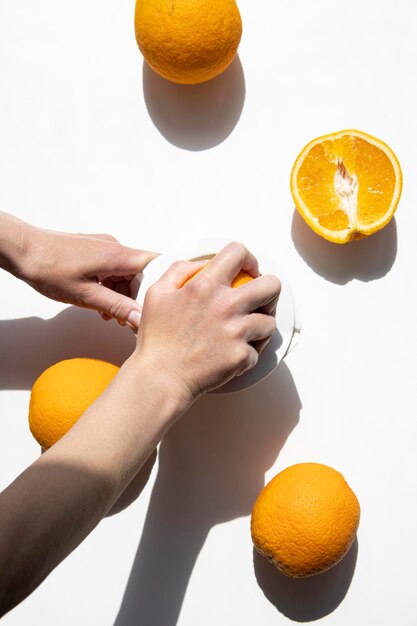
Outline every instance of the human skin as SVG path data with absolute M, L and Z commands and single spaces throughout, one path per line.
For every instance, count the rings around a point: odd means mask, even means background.
M 256 259 L 238 242 L 225 247 L 193 281 L 181 287 L 203 264 L 188 261 L 175 263 L 146 294 L 135 350 L 103 393 L 80 418 L 70 431 L 20 475 L 0 496 L 0 614 L 4 614 L 29 595 L 64 558 L 83 540 L 107 513 L 150 456 L 166 432 L 202 394 L 221 385 L 255 365 L 262 350 L 275 330 L 274 313 L 280 289 L 279 280 L 273 276 L 260 276 Z M 256 278 L 235 290 L 230 287 L 231 280 L 243 268 Z M 26 259 L 13 257 L 3 246 L 3 256 L 9 264 L 23 268 Z
M 123 246 L 111 235 L 103 234 L 69 234 L 38 228 L 26 223 L 7 213 L 0 212 L 0 266 L 26 282 L 43 295 L 64 303 L 95 309 L 101 312 L 103 319 L 115 318 L 122 324 L 127 323 L 136 328 L 139 324 L 141 308 L 132 298 L 132 281 L 158 253 L 135 249 Z

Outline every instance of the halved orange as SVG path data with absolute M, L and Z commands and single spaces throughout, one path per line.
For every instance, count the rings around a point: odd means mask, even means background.
M 345 130 L 316 138 L 305 146 L 295 161 L 291 175 L 291 190 L 297 210 L 309 226 L 318 234 L 332 242 L 341 244 L 370 235 L 384 227 L 391 219 L 398 205 L 402 188 L 402 175 L 399 161 L 390 147 L 380 140 L 360 131 L 354 130 Z

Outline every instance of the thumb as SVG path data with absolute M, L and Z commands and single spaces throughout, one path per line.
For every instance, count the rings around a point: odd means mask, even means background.
M 100 284 L 91 285 L 91 289 L 86 303 L 89 307 L 97 310 L 111 317 L 128 324 L 137 329 L 140 323 L 142 307 L 134 300 L 129 297 L 112 290 Z
M 126 275 L 137 274 L 143 271 L 150 261 L 159 256 L 159 253 L 145 250 L 138 250 L 127 247 L 123 247 L 123 251 L 120 250 L 117 255 L 116 259 L 112 259 L 111 273 L 116 276 L 122 276 Z

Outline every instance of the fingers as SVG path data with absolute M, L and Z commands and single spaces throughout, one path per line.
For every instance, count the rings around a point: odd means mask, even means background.
M 275 318 L 269 315 L 254 313 L 253 314 L 246 316 L 244 327 L 244 335 L 247 342 L 248 354 L 248 358 L 246 368 L 240 373 L 243 373 L 255 366 L 258 362 L 259 356 L 268 344 L 276 329 L 276 325 Z
M 259 358 L 259 353 L 252 345 L 248 344 L 246 347 L 246 357 L 244 361 L 243 367 L 237 375 L 239 376 L 243 374 L 257 365 Z
M 233 280 L 241 270 L 246 271 L 254 277 L 259 276 L 259 271 L 257 259 L 240 243 L 234 242 L 229 244 L 224 248 L 209 262 L 205 271 L 215 277 L 222 284 L 230 286 Z
M 188 280 L 201 269 L 207 265 L 207 261 L 175 261 L 161 277 L 158 282 L 161 287 L 173 290 L 181 288 L 184 284 Z
M 101 281 L 101 285 L 118 293 L 122 295 L 127 296 L 134 300 L 136 299 L 137 291 L 136 291 L 135 295 L 132 295 L 133 292 L 131 283 L 135 276 L 131 275 L 124 277 L 115 277 L 113 276 Z M 112 316 L 100 310 L 99 312 L 103 320 L 107 321 L 113 319 Z M 120 324 L 124 325 L 126 323 L 122 320 L 118 320 Z
M 269 315 L 258 313 L 253 313 L 245 317 L 244 327 L 245 337 L 248 342 L 252 343 L 270 338 L 276 329 L 276 323 L 275 318 Z
M 130 283 L 134 276 L 128 276 L 126 277 L 113 277 L 103 280 L 101 284 L 117 293 L 132 299 Z M 105 313 L 101 312 L 102 318 L 107 321 L 108 320 L 113 318 Z M 124 325 L 128 322 L 122 319 L 118 319 L 119 324 Z M 135 325 L 135 329 L 137 328 Z
M 246 312 L 258 311 L 270 315 L 275 315 L 276 307 L 281 289 L 281 284 L 278 278 L 273 275 L 265 275 L 259 277 L 254 280 L 247 283 L 234 290 L 233 295 L 236 301 L 240 303 L 242 310 Z
M 126 295 L 117 292 L 103 285 L 98 284 L 91 284 L 84 298 L 84 305 L 99 311 L 104 319 L 114 318 L 123 323 L 127 323 L 135 328 L 138 328 L 141 316 L 141 308 L 139 304 Z

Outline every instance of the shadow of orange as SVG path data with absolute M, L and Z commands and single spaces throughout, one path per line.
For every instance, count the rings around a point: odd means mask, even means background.
M 339 563 L 329 570 L 319 575 L 298 579 L 288 578 L 280 572 L 265 558 L 254 549 L 254 569 L 258 584 L 270 602 L 283 614 L 290 619 L 299 622 L 305 622 L 320 619 L 334 611 L 344 599 L 351 583 L 355 569 L 358 551 L 358 542 L 356 538 L 349 551 Z
M 199 151 L 209 149 L 223 142 L 232 132 L 240 118 L 245 99 L 245 80 L 242 66 L 238 54 L 232 63 L 222 74 L 207 82 L 195 85 L 181 85 L 170 82 L 157 74 L 144 62 L 143 67 L 143 90 L 145 102 L 150 116 L 155 126 L 168 141 L 178 147 L 192 151 Z
M 389 272 L 395 261 L 397 250 L 397 232 L 395 218 L 384 228 L 371 236 L 342 245 L 331 243 L 321 237 L 309 228 L 296 210 L 295 210 L 292 225 L 292 239 L 297 250 L 308 265 L 318 274 L 322 276 L 327 280 L 341 285 L 355 279 L 367 282 L 381 278 Z

